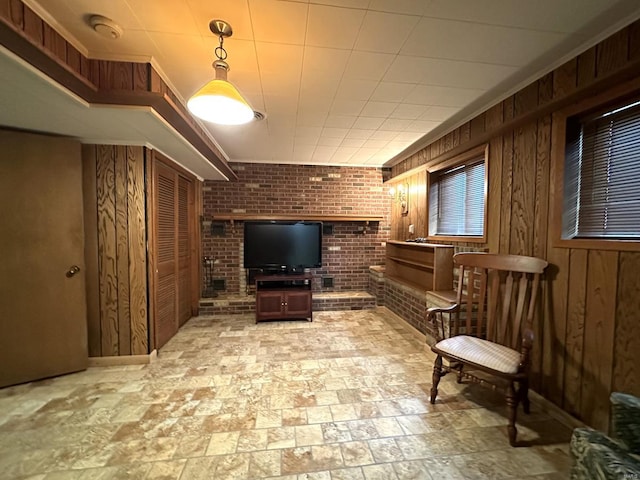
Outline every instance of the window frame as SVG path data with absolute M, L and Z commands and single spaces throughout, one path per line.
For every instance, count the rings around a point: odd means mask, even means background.
M 640 251 L 640 240 L 636 239 L 578 238 L 562 238 L 562 219 L 564 211 L 564 178 L 567 122 L 569 118 L 577 116 L 587 115 L 591 112 L 608 108 L 640 96 L 640 90 L 637 80 L 632 80 L 621 84 L 600 94 L 592 96 L 553 113 L 552 118 L 551 147 L 551 196 L 550 201 L 552 206 L 551 217 L 551 247 L 562 248 L 589 249 L 624 251 Z
M 454 242 L 487 243 L 488 213 L 488 185 L 489 163 L 489 144 L 487 143 L 473 148 L 465 152 L 455 156 L 445 161 L 427 167 L 427 180 L 426 197 L 427 207 L 426 211 L 427 219 L 427 240 L 435 242 L 447 241 Z M 481 236 L 469 235 L 442 235 L 432 234 L 429 230 L 429 210 L 430 206 L 429 202 L 431 186 L 435 180 L 434 176 L 444 170 L 448 170 L 469 161 L 483 156 L 484 170 L 484 177 L 483 198 L 484 202 L 483 225 L 483 233 Z

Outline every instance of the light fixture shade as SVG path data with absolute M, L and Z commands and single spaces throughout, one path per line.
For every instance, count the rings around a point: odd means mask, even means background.
M 223 125 L 238 125 L 248 123 L 254 119 L 254 111 L 236 88 L 232 84 L 225 80 L 219 79 L 214 79 L 206 84 L 191 97 L 187 103 L 188 110 L 198 117 L 206 121 Z

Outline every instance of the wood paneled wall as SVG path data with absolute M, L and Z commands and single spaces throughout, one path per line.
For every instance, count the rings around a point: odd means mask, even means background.
M 640 395 L 640 287 L 640 253 L 635 252 L 554 247 L 550 229 L 550 213 L 553 206 L 552 180 L 554 160 L 551 135 L 553 112 L 626 81 L 638 81 L 640 73 L 640 23 L 636 22 L 590 49 L 393 167 L 391 183 L 402 181 L 417 186 L 426 184 L 421 166 L 433 165 L 482 143 L 489 142 L 489 178 L 487 243 L 476 245 L 492 252 L 530 255 L 546 258 L 550 263 L 543 289 L 541 312 L 538 319 L 536 344 L 533 353 L 532 388 L 567 411 L 595 428 L 607 430 L 609 423 L 609 395 L 614 390 Z M 392 237 L 398 239 L 405 239 L 409 222 L 417 226 L 415 236 L 425 236 L 421 226 L 427 219 L 426 202 L 420 197 L 420 203 L 411 205 L 408 217 L 401 217 L 397 208 L 392 213 Z
M 82 150 L 85 212 L 85 240 L 89 347 L 89 355 L 94 357 L 107 356 L 146 354 L 150 353 L 147 306 L 147 282 L 145 180 L 143 147 L 136 147 L 101 145 L 84 145 Z

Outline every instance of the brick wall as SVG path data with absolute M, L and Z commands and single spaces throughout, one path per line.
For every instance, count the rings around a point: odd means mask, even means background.
M 242 294 L 246 293 L 246 272 L 242 266 L 243 222 L 225 222 L 225 236 L 212 236 L 209 221 L 217 214 L 247 213 L 260 215 L 299 214 L 301 219 L 307 215 L 377 215 L 385 217 L 382 222 L 367 225 L 363 222 L 325 222 L 333 225 L 333 234 L 323 236 L 323 268 L 311 270 L 314 275 L 313 291 L 334 291 L 367 290 L 369 279 L 369 265 L 384 265 L 384 243 L 389 237 L 390 202 L 383 188 L 383 171 L 378 168 L 231 163 L 239 178 L 237 182 L 206 181 L 203 187 L 204 218 L 203 255 L 212 257 L 215 261 L 213 277 L 226 280 L 226 291 L 221 293 Z M 334 288 L 322 288 L 322 277 L 333 277 Z

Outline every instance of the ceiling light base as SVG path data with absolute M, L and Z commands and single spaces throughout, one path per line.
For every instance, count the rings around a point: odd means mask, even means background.
M 209 26 L 210 30 L 217 36 L 226 38 L 232 36 L 233 33 L 232 28 L 227 22 L 218 19 L 210 20 Z

